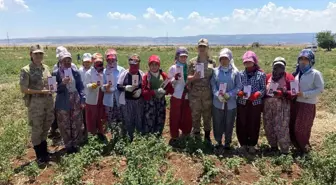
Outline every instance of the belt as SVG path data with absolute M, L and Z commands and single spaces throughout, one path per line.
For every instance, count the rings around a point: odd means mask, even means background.
M 52 94 L 32 94 L 32 97 L 52 97 Z

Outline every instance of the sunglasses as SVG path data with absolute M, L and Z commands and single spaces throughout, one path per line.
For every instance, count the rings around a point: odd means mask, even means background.
M 35 55 L 43 55 L 45 54 L 40 52 L 38 53 L 32 53 Z

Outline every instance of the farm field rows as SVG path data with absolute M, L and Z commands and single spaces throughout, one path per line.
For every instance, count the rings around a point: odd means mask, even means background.
M 62 146 L 50 146 L 49 150 L 56 152 L 55 160 L 47 166 L 40 169 L 34 161 L 35 155 L 30 142 L 29 129 L 27 122 L 27 112 L 24 106 L 18 84 L 20 69 L 29 63 L 29 47 L 0 47 L 0 184 L 120 184 L 171 184 L 265 184 L 336 184 L 336 66 L 336 51 L 326 52 L 319 50 L 316 54 L 316 68 L 322 72 L 325 82 L 325 92 L 320 96 L 311 139 L 314 151 L 304 159 L 291 154 L 287 156 L 271 155 L 267 150 L 268 144 L 262 128 L 258 145 L 260 149 L 256 155 L 242 155 L 234 151 L 218 153 L 191 138 L 185 138 L 181 144 L 181 149 L 173 149 L 168 145 L 169 133 L 168 116 L 162 140 L 152 136 L 145 138 L 138 136 L 132 144 L 127 143 L 117 134 L 108 134 L 110 140 L 105 146 L 94 138 L 90 138 L 90 142 L 78 153 L 73 155 L 63 155 Z M 241 58 L 244 52 L 250 49 L 256 52 L 259 58 L 259 64 L 267 73 L 271 71 L 271 64 L 275 57 L 280 56 L 285 57 L 287 61 L 287 72 L 293 72 L 297 56 L 301 49 L 297 47 L 262 47 L 258 48 L 236 47 L 229 48 L 233 51 L 236 66 L 243 70 Z M 116 46 L 119 64 L 127 68 L 127 55 L 137 52 L 141 57 L 141 70 L 147 71 L 147 58 L 154 53 L 161 57 L 161 67 L 165 72 L 172 65 L 175 52 L 175 47 L 124 47 Z M 81 66 L 77 59 L 77 54 L 100 52 L 104 53 L 108 47 L 90 47 L 68 46 L 68 50 L 73 54 L 73 61 L 76 65 Z M 44 63 L 51 67 L 56 63 L 55 48 L 50 46 L 46 51 Z M 215 59 L 221 47 L 211 47 L 211 55 Z M 190 47 L 189 59 L 196 56 L 196 48 Z M 238 141 L 234 134 L 233 144 L 234 148 L 238 148 Z M 49 144 L 54 143 L 50 139 Z

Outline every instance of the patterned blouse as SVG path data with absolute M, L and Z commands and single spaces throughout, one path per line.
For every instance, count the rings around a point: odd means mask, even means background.
M 266 92 L 266 76 L 264 72 L 259 71 L 255 72 L 254 76 L 253 76 L 250 78 L 248 78 L 248 76 L 245 70 L 240 72 L 241 76 L 241 78 L 242 88 L 245 86 L 251 85 L 251 94 L 252 94 L 258 91 L 262 94 L 261 95 L 259 98 L 252 102 L 253 105 L 257 105 L 262 104 L 262 99 L 264 96 Z M 244 105 L 245 105 L 248 100 L 238 97 L 238 103 Z M 244 89 L 240 89 L 242 90 Z

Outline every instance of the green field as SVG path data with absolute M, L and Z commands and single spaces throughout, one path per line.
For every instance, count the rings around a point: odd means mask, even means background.
M 135 184 L 253 184 L 336 184 L 336 77 L 336 52 L 326 52 L 319 50 L 316 54 L 316 68 L 322 72 L 325 82 L 325 91 L 320 97 L 318 105 L 318 112 L 313 129 L 312 140 L 314 151 L 306 158 L 287 156 L 271 156 L 264 152 L 267 147 L 267 142 L 262 129 L 259 141 L 260 152 L 255 156 L 245 155 L 241 156 L 233 152 L 216 155 L 208 148 L 190 138 L 186 138 L 181 149 L 177 150 L 170 148 L 167 144 L 169 137 L 169 126 L 166 125 L 163 139 L 159 140 L 154 137 L 143 138 L 138 136 L 133 143 L 129 144 L 117 135 L 110 136 L 111 140 L 106 146 L 91 138 L 89 144 L 84 147 L 81 152 L 74 155 L 61 155 L 47 167 L 39 168 L 33 160 L 35 156 L 29 140 L 29 130 L 26 119 L 26 109 L 23 105 L 22 96 L 19 90 L 18 82 L 20 69 L 29 63 L 29 47 L 0 47 L 0 54 L 0 184 Z M 301 49 L 297 47 L 263 47 L 259 48 L 229 47 L 233 52 L 236 66 L 243 70 L 241 58 L 245 51 L 252 49 L 259 56 L 259 64 L 266 72 L 270 72 L 273 59 L 278 56 L 286 57 L 287 63 L 287 72 L 293 72 L 298 53 Z M 141 70 L 147 71 L 147 58 L 154 53 L 161 57 L 161 67 L 165 72 L 174 63 L 175 47 L 115 47 L 118 53 L 119 65 L 127 67 L 127 55 L 134 53 L 141 55 Z M 76 65 L 81 66 L 77 61 L 77 54 L 100 52 L 104 53 L 107 47 L 81 47 L 67 47 L 73 56 L 73 60 Z M 49 47 L 46 51 L 44 63 L 52 67 L 56 62 L 54 47 Z M 222 47 L 211 48 L 211 54 L 218 64 L 216 56 Z M 196 48 L 189 48 L 189 58 L 196 57 Z M 53 151 L 57 151 L 61 148 L 56 146 L 48 148 Z M 238 147 L 236 138 L 234 138 L 234 148 Z

